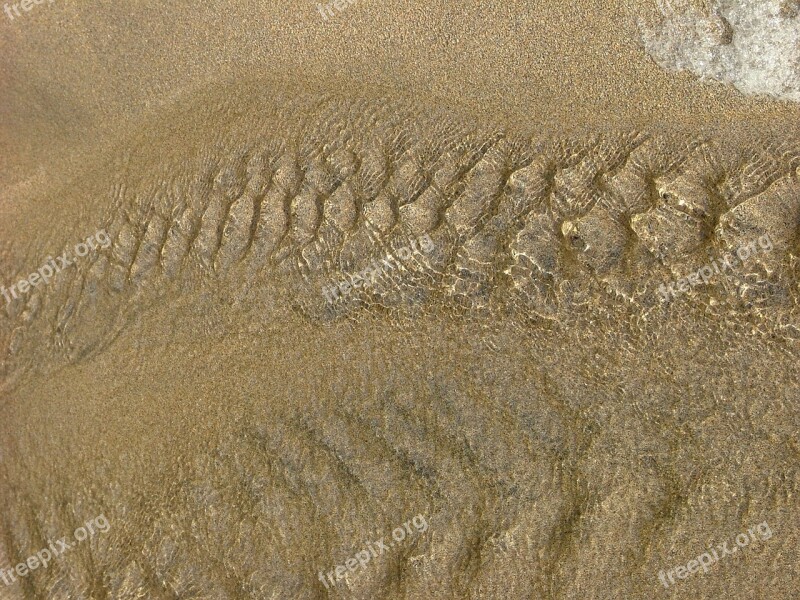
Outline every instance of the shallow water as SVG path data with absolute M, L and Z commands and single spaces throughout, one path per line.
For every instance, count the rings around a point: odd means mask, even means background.
M 50 20 L 72 16 L 66 35 L 96 48 L 121 14 L 111 6 L 40 5 L 15 39 L 14 65 L 31 75 L 6 89 L 4 133 L 30 131 L 4 176 L 0 285 L 11 286 L 100 229 L 112 239 L 6 307 L 1 318 L 0 569 L 10 569 L 62 538 L 75 546 L 7 586 L 0 580 L 0 598 L 508 598 L 793 597 L 797 572 L 797 278 L 800 145 L 790 107 L 666 74 L 630 45 L 637 16 L 655 7 L 630 4 L 496 8 L 495 13 L 436 4 L 423 10 L 361 2 L 324 24 L 312 4 L 281 16 L 260 6 L 262 27 L 242 27 L 244 9 L 217 2 L 191 11 L 145 4 L 124 17 L 151 30 L 122 28 L 104 56 L 65 53 L 62 64 L 35 67 L 31 48 L 46 52 Z M 270 77 L 217 72 L 215 58 L 247 51 Z M 51 71 L 73 91 L 43 108 L 27 100 L 54 97 L 56 84 L 36 87 L 36 74 Z M 688 576 L 692 560 L 724 543 L 739 550 Z M 353 275 L 394 256 L 370 286 L 358 285 Z M 352 557 L 380 540 L 392 545 L 362 566 Z M 772 533 L 739 548 L 736 536 L 765 523 Z M 335 303 L 326 298 L 321 286 L 333 281 L 351 285 Z M 109 64 L 126 64 L 128 79 L 115 88 Z M 556 18 L 578 9 L 596 18 L 583 24 Z M 151 54 L 148 35 L 166 42 L 168 59 Z M 403 252 L 424 234 L 430 236 L 432 251 Z M 473 36 L 455 49 L 450 22 Z M 428 527 L 394 536 L 417 515 Z M 601 71 L 593 55 L 618 48 Z M 350 76 L 332 75 L 335 66 L 348 64 Z

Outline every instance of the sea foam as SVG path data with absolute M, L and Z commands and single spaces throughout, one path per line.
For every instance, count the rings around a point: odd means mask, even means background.
M 734 85 L 740 91 L 747 94 L 762 94 L 793 101 L 800 101 L 800 0 L 710 0 L 703 10 L 691 5 L 687 0 L 657 0 L 663 17 L 655 24 L 640 23 L 643 42 L 648 52 L 662 68 L 675 71 L 687 70 L 706 80 L 711 79 Z

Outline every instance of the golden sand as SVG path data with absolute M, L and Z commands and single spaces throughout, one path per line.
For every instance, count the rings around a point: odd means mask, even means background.
M 660 69 L 643 50 L 636 21 L 657 18 L 656 4 L 644 1 L 474 4 L 358 0 L 324 19 L 315 3 L 211 2 L 189 7 L 146 1 L 124 9 L 107 1 L 88 6 L 57 0 L 0 23 L 0 241 L 0 285 L 7 287 L 104 227 L 114 241 L 5 308 L 0 318 L 0 569 L 8 570 L 102 513 L 111 525 L 49 564 L 0 587 L 0 598 L 693 598 L 794 598 L 798 571 L 798 230 L 800 223 L 798 107 Z M 658 291 L 768 235 L 771 244 L 665 303 Z M 396 261 L 371 288 L 356 287 L 352 276 L 425 233 L 436 249 Z M 354 567 L 346 561 L 381 538 L 395 542 L 389 551 Z M 689 562 L 724 543 L 737 549 L 705 571 Z M 354 285 L 333 304 L 322 291 L 332 280 Z M 427 529 L 391 537 L 417 514 L 426 518 Z

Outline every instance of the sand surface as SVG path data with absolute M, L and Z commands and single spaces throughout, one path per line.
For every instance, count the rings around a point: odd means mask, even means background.
M 325 20 L 313 2 L 111 3 L 54 1 L 0 24 L 0 282 L 6 289 L 68 249 L 76 263 L 4 307 L 0 320 L 0 569 L 8 570 L 102 514 L 111 526 L 7 587 L 0 578 L 0 598 L 795 598 L 800 432 L 798 392 L 800 180 L 800 107 L 662 69 L 643 48 L 637 23 L 658 19 L 657 2 L 452 3 L 358 0 Z M 736 550 L 702 570 L 689 562 L 725 543 Z M 354 567 L 346 562 L 383 537 L 391 547 Z M 102 230 L 111 241 L 75 258 L 76 245 Z

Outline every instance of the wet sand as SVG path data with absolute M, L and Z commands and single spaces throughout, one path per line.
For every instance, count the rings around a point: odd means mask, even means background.
M 796 588 L 798 410 L 797 355 L 798 107 L 662 71 L 640 48 L 635 19 L 654 19 L 656 9 L 646 2 L 474 5 L 374 3 L 363 0 L 324 21 L 313 3 L 179 8 L 148 1 L 127 12 L 110 4 L 45 4 L 0 28 L 2 192 L 0 284 L 24 277 L 46 258 L 105 226 L 114 243 L 4 312 L 0 326 L 3 354 L 0 441 L 0 569 L 12 566 L 102 512 L 112 528 L 0 593 L 0 597 L 429 598 L 707 598 L 792 598 Z M 438 251 L 386 272 L 381 282 L 330 305 L 320 283 L 345 279 L 427 230 Z M 704 286 L 692 285 L 667 304 L 656 291 L 765 234 L 775 245 Z M 332 586 L 319 577 L 418 513 L 430 527 Z M 765 521 L 773 533 L 698 573 L 664 588 L 658 576 Z

